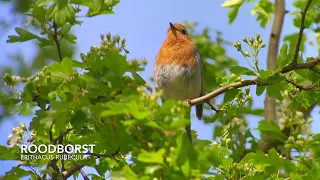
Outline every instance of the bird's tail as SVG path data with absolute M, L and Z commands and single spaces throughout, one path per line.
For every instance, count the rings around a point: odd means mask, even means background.
M 203 115 L 203 104 L 198 104 L 200 105 L 196 105 L 196 115 L 199 120 L 201 120 L 201 119 Z
M 190 140 L 190 141 L 193 146 L 193 140 L 191 128 L 191 124 L 187 125 L 186 125 L 185 129 L 189 140 Z
M 191 144 L 193 145 L 193 140 L 191 128 L 191 108 L 188 108 L 190 109 L 186 112 L 187 114 L 186 113 L 187 120 L 188 118 L 190 123 L 189 124 L 185 126 L 186 133 L 188 138 L 189 139 Z

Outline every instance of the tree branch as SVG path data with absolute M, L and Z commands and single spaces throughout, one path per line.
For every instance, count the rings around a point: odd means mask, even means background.
M 231 89 L 243 87 L 251 85 L 257 84 L 258 77 L 256 77 L 249 80 L 246 80 L 239 82 L 232 83 L 228 85 L 222 87 L 210 93 L 205 95 L 198 98 L 193 99 L 188 101 L 188 102 L 191 106 L 201 104 L 207 102 L 211 99 L 217 97 L 217 96 L 222 94 L 226 92 Z
M 258 77 L 256 77 L 248 80 L 244 80 L 240 82 L 231 83 L 231 84 L 221 87 L 216 90 L 212 91 L 212 92 L 205 95 L 188 101 L 189 105 L 192 106 L 199 104 L 208 102 L 209 100 L 218 96 L 222 94 L 227 92 L 229 90 L 234 88 L 238 88 L 253 85 L 257 85 L 259 86 L 268 85 L 271 83 L 267 84 L 259 84 L 258 79 L 259 81 Z M 304 63 L 295 65 L 291 64 L 284 67 L 280 72 L 283 74 L 287 73 L 294 70 L 301 69 L 313 69 L 316 65 L 320 63 L 320 57 L 318 57 L 311 61 Z
M 311 85 L 305 86 L 300 85 L 296 83 L 295 82 L 288 79 L 286 79 L 286 83 L 287 82 L 293 85 L 299 89 L 300 91 L 303 90 L 311 90 L 319 86 L 319 82 L 316 83 Z
M 292 62 L 292 64 L 297 64 L 297 60 L 299 55 L 301 40 L 302 40 L 303 32 L 305 28 L 304 24 L 305 20 L 306 14 L 310 5 L 312 1 L 313 0 L 308 0 L 304 9 L 301 13 L 301 21 L 300 28 L 298 36 L 298 39 L 296 44 L 294 56 Z
M 62 175 L 64 179 L 67 179 L 71 176 L 79 170 L 77 169 L 80 169 L 86 166 L 82 165 L 78 165 L 80 166 L 74 166 L 62 172 Z
M 73 160 L 73 163 L 74 165 L 81 174 L 85 180 L 90 180 L 86 174 L 82 169 L 82 166 L 77 165 Z
M 76 165 L 62 172 L 62 177 L 63 175 L 64 179 L 66 179 L 73 175 L 75 172 L 79 171 L 81 172 L 83 167 L 86 167 L 83 165 Z M 85 154 L 90 156 L 87 158 L 94 158 L 92 157 L 96 156 L 96 158 L 104 157 L 109 158 L 114 158 L 112 159 L 116 158 L 114 156 L 120 152 L 120 147 L 116 152 L 109 154 L 90 153 Z M 82 175 L 83 177 L 83 174 Z

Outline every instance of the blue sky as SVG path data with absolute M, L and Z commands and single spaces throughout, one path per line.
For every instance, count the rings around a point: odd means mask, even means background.
M 76 59 L 79 59 L 79 52 L 87 53 L 92 45 L 99 45 L 100 41 L 100 34 L 110 32 L 113 34 L 118 34 L 127 40 L 127 49 L 130 51 L 129 58 L 145 58 L 149 61 L 145 71 L 141 75 L 146 79 L 152 76 L 152 71 L 155 57 L 159 49 L 165 38 L 169 22 L 178 23 L 182 23 L 186 20 L 199 22 L 198 30 L 208 27 L 213 30 L 218 30 L 222 32 L 225 39 L 232 42 L 240 41 L 243 36 L 248 37 L 254 37 L 258 32 L 267 45 L 270 33 L 271 25 L 270 23 L 266 29 L 262 29 L 251 14 L 254 3 L 245 5 L 240 9 L 239 14 L 232 26 L 228 24 L 228 10 L 221 7 L 223 0 L 204 0 L 200 2 L 179 0 L 145 1 L 140 0 L 138 1 L 121 1 L 114 9 L 115 15 L 105 15 L 92 18 L 80 18 L 83 22 L 82 26 L 77 26 L 72 29 L 78 38 L 77 43 L 77 49 L 74 53 Z M 7 57 L 7 53 L 15 53 L 20 50 L 28 62 L 36 53 L 32 42 L 16 44 L 6 44 L 7 36 L 15 33 L 14 28 L 16 26 L 21 26 L 21 24 L 16 24 L 5 33 L 1 32 L 0 39 L 0 46 L 2 50 L 0 54 L 0 65 L 11 65 L 13 68 L 16 64 Z M 0 124 L 0 144 L 6 145 L 7 137 L 11 132 L 11 128 L 18 125 L 22 121 L 29 123 L 32 117 L 13 116 Z M 212 139 L 213 125 L 205 125 L 201 122 L 194 119 L 192 122 L 192 129 L 196 130 L 201 139 Z M 282 37 L 288 34 L 295 33 L 299 30 L 293 27 L 291 16 L 286 16 L 282 33 Z M 244 66 L 248 66 L 243 57 L 232 47 L 227 47 L 227 51 L 228 55 L 238 60 L 240 65 Z M 0 161 L 0 175 L 11 169 L 15 162 Z M 0 17 L 5 17 L 10 19 L 9 14 L 10 6 L 0 6 Z M 315 46 L 308 46 L 304 56 L 317 56 L 317 51 Z M 254 104 L 255 107 L 262 107 L 264 98 L 263 96 L 257 98 L 253 92 Z M 261 66 L 266 67 L 265 60 L 267 49 L 264 49 L 260 55 Z M 250 127 L 256 127 L 259 118 L 249 116 L 249 121 Z M 312 114 L 314 120 L 319 119 L 319 108 L 316 108 Z M 319 122 L 315 122 L 312 129 L 316 132 L 319 132 Z M 291 6 L 286 8 L 290 11 L 293 10 Z M 311 35 L 307 37 L 314 39 Z

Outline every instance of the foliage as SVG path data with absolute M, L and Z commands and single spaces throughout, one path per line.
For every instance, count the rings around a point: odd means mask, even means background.
M 195 31 L 196 23 L 186 22 L 187 27 L 203 58 L 205 91 L 214 93 L 212 98 L 224 93 L 223 103 L 216 105 L 219 110 L 207 112 L 204 120 L 208 123 L 216 122 L 212 141 L 197 139 L 197 132 L 192 132 L 195 139 L 194 147 L 190 144 L 184 132 L 184 128 L 188 123 L 189 104 L 170 100 L 160 105 L 158 102 L 161 92 L 154 92 L 149 84 L 138 74 L 144 70 L 147 61 L 143 59 L 128 60 L 127 55 L 126 40 L 117 35 L 113 36 L 109 33 L 100 35 L 102 43 L 98 46 L 92 46 L 88 53 L 81 53 L 81 60 L 73 60 L 72 56 L 66 53 L 70 45 L 76 43 L 76 37 L 71 30 L 73 26 L 83 23 L 76 18 L 77 13 L 87 8 L 87 17 L 113 13 L 112 8 L 119 2 L 115 0 L 100 1 L 96 0 L 86 1 L 78 0 L 24 1 L 18 9 L 30 17 L 29 24 L 37 29 L 34 33 L 25 28 L 16 28 L 16 35 L 9 35 L 7 42 L 12 43 L 30 41 L 36 41 L 42 55 L 54 50 L 58 54 L 45 58 L 39 58 L 32 70 L 38 70 L 35 74 L 16 72 L 19 76 L 6 72 L 3 77 L 6 88 L 5 92 L 0 92 L 0 104 L 12 114 L 34 115 L 30 125 L 21 124 L 13 129 L 8 138 L 8 146 L 0 145 L 0 160 L 16 160 L 20 163 L 4 175 L 4 179 L 17 179 L 27 176 L 33 179 L 56 179 L 80 176 L 77 168 L 87 166 L 95 168 L 99 175 L 80 173 L 84 178 L 89 175 L 93 179 L 104 179 L 109 172 L 111 179 L 288 179 L 320 179 L 320 134 L 314 134 L 310 128 L 311 120 L 300 108 L 308 109 L 315 106 L 320 102 L 319 75 L 319 58 L 305 58 L 297 55 L 295 46 L 301 47 L 302 52 L 305 48 L 306 36 L 300 33 L 288 35 L 283 39 L 290 44 L 283 44 L 277 58 L 276 70 L 272 71 L 260 68 L 259 51 L 267 46 L 258 34 L 253 37 L 245 38 L 232 44 L 248 62 L 248 67 L 239 66 L 236 61 L 227 55 L 225 48 L 231 44 L 223 40 L 221 32 L 217 32 L 215 39 L 209 36 L 210 29 L 205 29 L 200 33 Z M 95 144 L 94 153 L 85 154 L 85 160 L 21 159 L 20 149 L 22 144 Z M 265 143 L 263 138 L 254 137 L 248 125 L 247 115 L 263 116 L 264 109 L 253 109 L 253 100 L 249 85 L 256 85 L 256 95 L 261 96 L 265 90 L 271 97 L 277 98 L 279 121 L 260 120 L 257 130 L 273 139 L 274 146 L 265 153 L 259 148 L 259 144 Z M 274 12 L 274 4 L 265 0 L 260 0 L 252 11 L 262 27 L 266 27 Z M 305 27 L 315 33 L 319 41 L 319 27 L 311 18 L 320 16 L 320 3 L 314 0 L 305 18 Z M 229 9 L 229 23 L 234 21 L 240 8 L 247 1 L 241 0 L 227 0 L 222 6 Z M 307 1 L 295 1 L 296 12 L 290 14 L 295 17 L 293 23 L 300 28 L 301 16 L 297 13 L 305 8 Z M 301 44 L 296 44 L 299 35 L 302 39 Z M 23 86 L 22 93 L 17 90 L 18 86 Z M 49 66 L 48 60 L 54 60 Z

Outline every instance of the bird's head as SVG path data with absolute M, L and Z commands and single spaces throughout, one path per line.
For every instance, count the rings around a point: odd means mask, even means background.
M 167 36 L 167 40 L 172 41 L 178 41 L 176 40 L 180 41 L 187 40 L 192 41 L 188 34 L 187 30 L 186 29 L 183 25 L 177 23 L 173 24 L 170 21 L 170 27 L 169 25 Z

